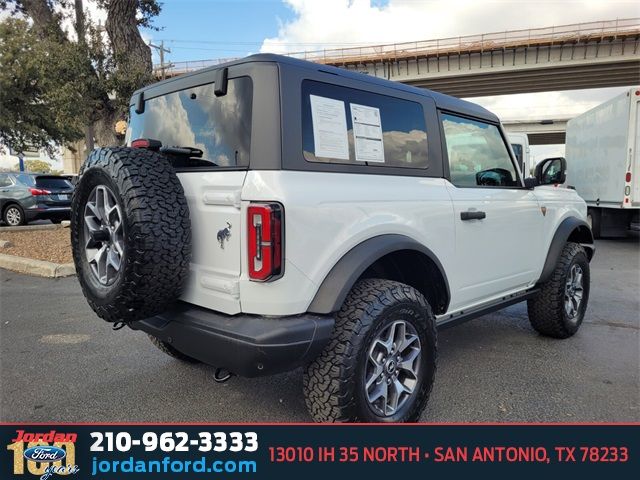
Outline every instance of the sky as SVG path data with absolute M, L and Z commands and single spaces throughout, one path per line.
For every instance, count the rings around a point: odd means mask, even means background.
M 640 17 L 640 2 L 635 0 L 349 0 L 161 0 L 162 12 L 154 21 L 159 30 L 143 30 L 143 38 L 157 46 L 162 42 L 171 52 L 166 54 L 165 61 L 174 62 L 198 60 L 236 58 L 259 52 L 281 53 L 451 37 L 622 18 Z M 495 97 L 476 97 L 471 100 L 488 108 L 504 119 L 514 120 L 573 117 L 622 92 L 624 88 L 603 89 L 511 95 Z M 563 147 L 535 147 L 533 153 L 537 157 L 563 154 Z M 84 0 L 93 19 L 105 19 L 104 15 L 95 5 L 95 0 Z M 154 50 L 154 62 L 159 62 L 158 53 Z
M 144 32 L 157 45 L 161 40 L 171 51 L 166 58 L 172 62 L 191 60 L 241 57 L 252 53 L 263 52 L 280 53 L 432 39 L 614 19 L 640 17 L 640 2 L 623 0 L 304 0 L 164 0 L 163 9 L 155 24 L 163 30 Z M 484 106 L 506 120 L 566 118 L 578 115 L 622 92 L 624 88 L 601 89 L 510 95 L 494 97 L 476 97 L 471 100 Z M 564 146 L 536 146 L 531 149 L 536 160 L 564 154 Z

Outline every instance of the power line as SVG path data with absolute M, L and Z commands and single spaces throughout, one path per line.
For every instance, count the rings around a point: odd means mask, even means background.
M 314 42 L 285 42 L 275 41 L 279 45 L 302 46 L 329 45 L 348 45 L 359 46 L 378 45 L 384 43 L 384 40 L 378 40 L 376 41 L 341 42 L 326 42 L 322 41 Z M 223 41 L 179 39 L 163 39 L 164 41 L 172 43 L 184 43 L 207 44 L 236 45 L 262 45 L 265 41 Z

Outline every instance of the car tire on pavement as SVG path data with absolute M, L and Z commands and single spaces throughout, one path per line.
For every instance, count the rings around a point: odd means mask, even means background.
M 320 422 L 409 422 L 418 420 L 426 404 L 433 385 L 437 355 L 437 337 L 434 316 L 430 306 L 422 294 L 410 286 L 398 282 L 378 279 L 367 279 L 358 282 L 352 289 L 337 316 L 332 338 L 319 356 L 305 368 L 303 382 L 306 404 L 314 420 Z
M 577 243 L 569 242 L 564 247 L 556 267 L 548 281 L 542 286 L 539 294 L 527 302 L 529 320 L 534 329 L 541 334 L 552 338 L 565 339 L 575 334 L 579 329 L 585 314 L 589 297 L 590 277 L 589 260 L 583 247 Z
M 71 218 L 71 235 L 73 256 L 80 285 L 89 304 L 98 316 L 109 322 L 130 322 L 150 317 L 163 311 L 180 296 L 188 273 L 191 251 L 191 235 L 189 210 L 182 186 L 169 162 L 162 154 L 144 149 L 118 147 L 93 150 L 84 164 L 72 199 Z
M 16 226 L 25 225 L 26 223 L 25 215 L 23 209 L 19 205 L 15 204 L 11 204 L 6 207 L 3 213 L 3 220 L 6 225 L 11 226 Z

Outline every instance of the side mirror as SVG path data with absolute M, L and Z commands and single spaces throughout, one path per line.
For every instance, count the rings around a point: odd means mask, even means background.
M 533 177 L 528 177 L 524 179 L 524 184 L 525 188 L 529 189 L 533 189 L 537 186 L 539 185 L 537 178 Z
M 539 185 L 546 185 L 561 184 L 566 181 L 566 159 L 563 157 L 554 157 L 545 159 L 536 165 L 535 170 L 535 177 Z

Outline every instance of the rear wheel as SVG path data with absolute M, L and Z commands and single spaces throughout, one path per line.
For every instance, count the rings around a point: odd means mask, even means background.
M 528 301 L 528 313 L 530 322 L 534 329 L 543 335 L 561 339 L 568 338 L 577 332 L 583 320 L 588 303 L 590 283 L 590 274 L 588 258 L 584 249 L 580 244 L 569 242 L 564 247 L 559 260 L 551 277 L 542 287 L 538 296 Z
M 3 215 L 3 219 L 5 223 L 9 226 L 17 226 L 24 225 L 26 222 L 24 213 L 22 209 L 19 205 L 13 204 L 5 208 Z
M 427 301 L 418 291 L 407 285 L 387 280 L 367 279 L 359 282 L 353 287 L 337 317 L 332 338 L 321 354 L 306 368 L 303 381 L 306 404 L 314 420 L 320 422 L 405 422 L 418 420 L 427 402 L 433 383 L 436 367 L 437 343 L 434 317 Z

